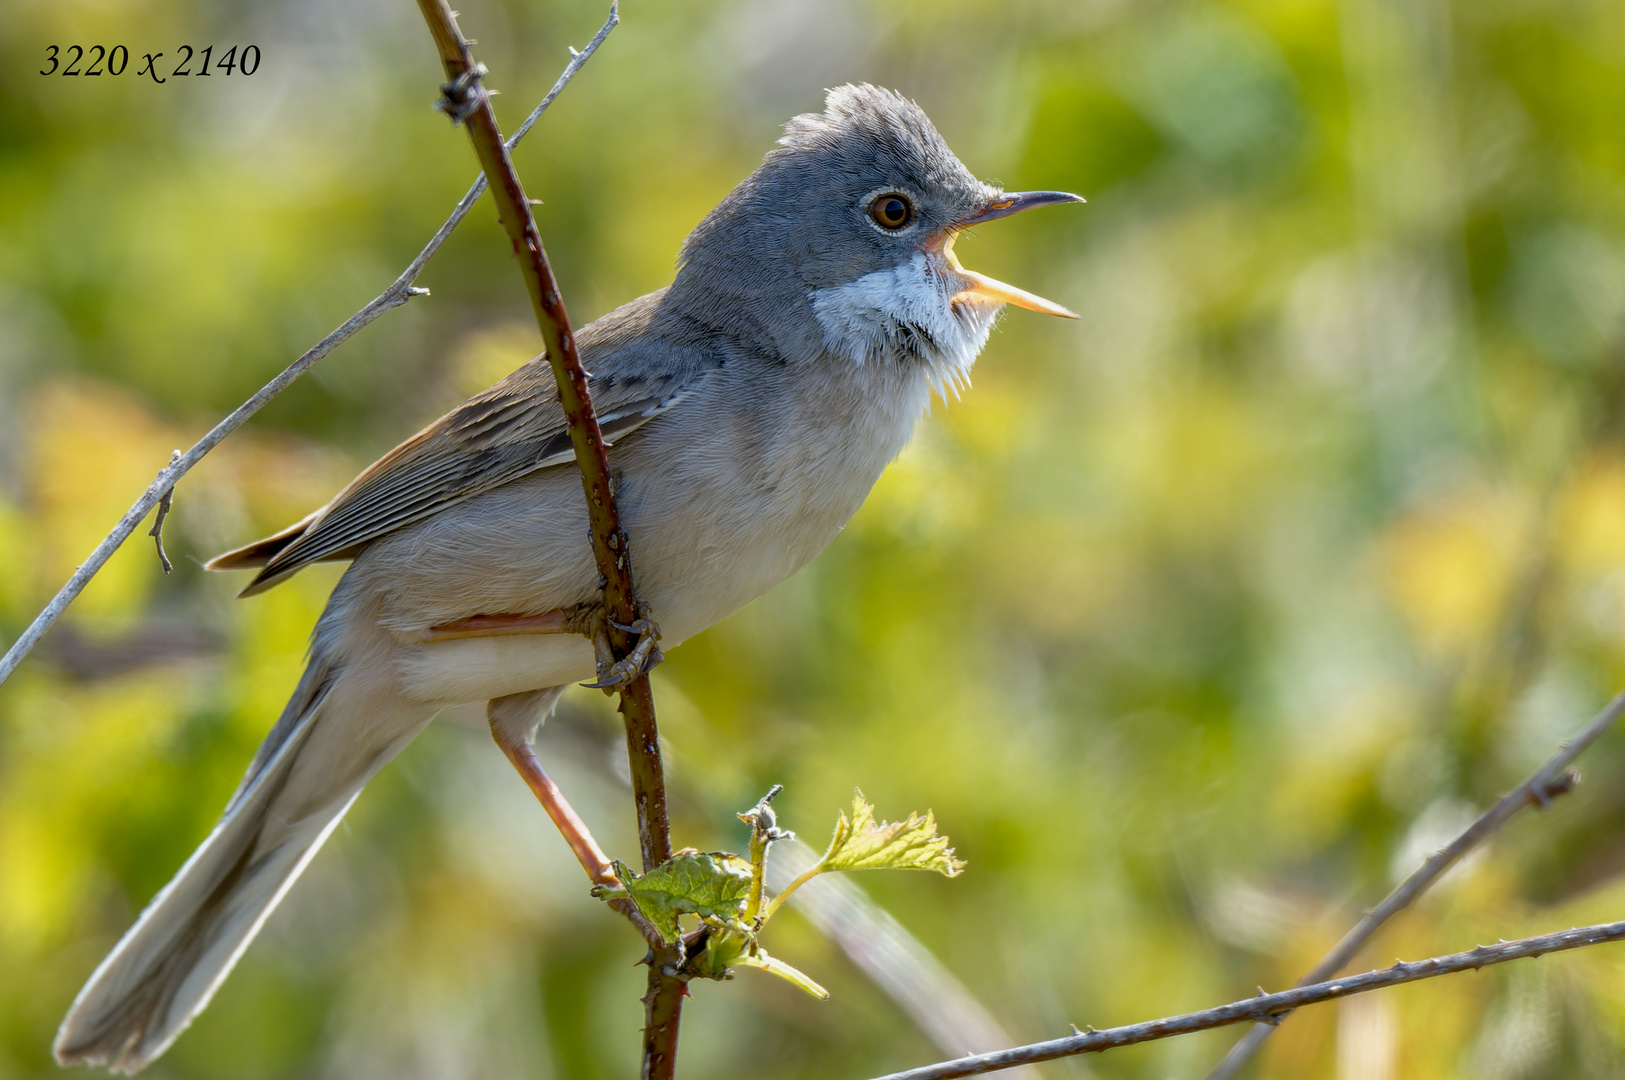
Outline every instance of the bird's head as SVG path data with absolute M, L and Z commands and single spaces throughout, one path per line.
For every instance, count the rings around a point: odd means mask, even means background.
M 797 339 L 815 344 L 820 352 L 862 363 L 892 358 L 920 360 L 938 383 L 955 381 L 968 370 L 1003 304 L 1012 304 L 1052 315 L 1077 317 L 1057 304 L 963 268 L 954 253 L 954 240 L 966 228 L 1038 206 L 1084 200 L 1063 192 L 1006 193 L 977 179 L 954 155 L 920 107 L 893 92 L 860 83 L 828 91 L 825 112 L 792 118 L 779 145 L 693 232 L 684 245 L 675 293 L 715 304 L 712 316 L 734 323 L 740 332 L 765 331 L 791 354 Z

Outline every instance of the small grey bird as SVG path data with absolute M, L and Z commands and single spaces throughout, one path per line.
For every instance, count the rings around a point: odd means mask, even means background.
M 1082 199 L 1060 192 L 1007 193 L 977 180 L 953 154 L 920 108 L 897 94 L 864 84 L 830 91 L 824 112 L 792 118 L 778 146 L 685 240 L 674 283 L 591 322 L 576 338 L 615 469 L 639 593 L 670 646 L 709 627 L 796 572 L 834 538 L 908 439 L 931 396 L 963 383 L 1004 303 L 1075 318 L 1063 307 L 961 268 L 952 247 L 962 229 L 1033 207 Z M 598 595 L 583 496 L 549 364 L 540 357 L 399 445 L 303 522 L 210 562 L 210 569 L 260 568 L 243 595 L 264 591 L 314 561 L 351 560 L 313 633 L 308 667 L 215 828 L 87 981 L 53 1045 L 57 1060 L 135 1072 L 160 1055 L 207 1003 L 270 913 L 370 778 L 448 705 L 488 700 L 494 737 L 511 756 L 522 752 L 566 685 L 595 675 L 595 651 L 587 637 L 561 631 L 560 613 L 591 609 Z

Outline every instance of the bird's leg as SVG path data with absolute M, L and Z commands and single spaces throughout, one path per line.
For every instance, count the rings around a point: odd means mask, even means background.
M 631 624 L 625 625 L 612 621 L 601 603 L 593 602 L 531 615 L 505 613 L 481 614 L 430 627 L 417 640 L 429 642 L 497 636 L 532 634 L 581 634 L 593 642 L 596 658 L 597 682 L 586 684 L 590 688 L 614 690 L 635 680 L 664 660 L 658 645 L 660 633 L 645 604 L 638 604 L 638 617 Z M 636 636 L 636 643 L 626 657 L 616 660 L 608 634 L 610 627 Z
M 613 621 L 599 605 L 594 613 L 595 620 L 591 633 L 597 659 L 597 683 L 583 684 L 589 688 L 613 690 L 629 684 L 663 661 L 664 657 L 658 645 L 660 632 L 650 615 L 647 605 L 640 602 L 637 609 L 637 618 L 629 626 Z M 622 659 L 616 660 L 606 632 L 609 627 L 637 636 L 633 649 Z
M 431 626 L 420 639 L 429 642 L 469 638 L 526 634 L 589 634 L 592 626 L 590 617 L 584 610 L 588 605 L 579 605 L 575 607 L 555 609 L 538 615 L 528 615 L 505 613 L 475 615 L 448 623 Z
M 493 739 L 524 779 L 576 856 L 594 885 L 616 885 L 618 881 L 608 858 L 541 764 L 529 739 L 515 733 L 513 725 L 506 723 L 500 714 L 504 699 L 495 699 L 488 704 L 488 713 Z
M 615 888 L 621 885 L 611 862 L 540 763 L 530 739 L 540 718 L 534 703 L 534 691 L 490 700 L 487 711 L 493 738 L 536 796 L 584 869 L 595 888 Z M 609 906 L 632 922 L 653 950 L 665 946 L 660 932 L 628 897 L 617 897 L 606 900 Z

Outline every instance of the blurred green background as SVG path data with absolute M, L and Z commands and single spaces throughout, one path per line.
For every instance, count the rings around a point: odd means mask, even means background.
M 971 866 L 962 878 L 872 874 L 859 881 L 1022 1041 L 1202 1007 L 1288 984 L 1421 857 L 1550 753 L 1625 681 L 1625 7 L 1605 0 L 1053 0 L 748 0 L 628 4 L 620 28 L 516 155 L 577 322 L 668 282 L 678 242 L 827 85 L 864 78 L 916 97 L 973 171 L 1014 188 L 1069 188 L 1091 202 L 989 226 L 958 247 L 966 264 L 1073 306 L 1081 323 L 1007 315 L 963 400 L 938 406 L 842 538 L 795 580 L 672 655 L 656 676 L 681 844 L 741 849 L 734 813 L 782 781 L 781 822 L 818 845 L 856 784 L 890 817 L 930 806 Z M 466 139 L 429 108 L 440 73 L 413 4 L 380 1 L 10 0 L 0 31 L 0 638 L 14 638 L 169 456 L 388 283 L 442 219 L 475 173 Z M 197 561 L 302 517 L 381 451 L 540 348 L 507 246 L 485 202 L 420 279 L 434 294 L 386 317 L 319 366 L 181 484 L 167 536 L 177 572 L 165 579 L 146 538 L 131 540 L 0 695 L 0 1079 L 49 1076 L 53 1029 L 88 972 L 207 831 L 296 678 L 307 633 L 339 570 L 323 567 L 249 602 Z M 599 904 L 474 712 L 436 724 L 371 786 L 206 1013 L 149 1075 L 217 1080 L 283 1077 L 620 1077 L 635 1072 L 642 946 Z M 1405 988 L 1299 1014 L 1272 1041 L 1253 1075 L 1278 1078 L 1607 1077 L 1625 1073 L 1625 950 L 1608 947 Z M 1613 734 L 1582 760 L 1586 783 L 1547 814 L 1529 813 L 1383 934 L 1359 963 L 1373 966 L 1625 914 L 1625 738 Z M 696 987 L 682 1037 L 684 1077 L 864 1077 L 946 1056 L 832 944 L 791 914 L 769 945 L 834 991 L 822 1005 L 759 973 Z M 511 129 L 605 17 L 602 3 L 460 0 Z M 582 690 L 541 735 L 543 754 L 612 853 L 636 851 L 609 703 Z M 1231 1029 L 1044 1067 L 1042 1077 L 1200 1077 L 1240 1031 Z M 140 79 L 142 53 L 255 43 L 263 54 L 254 76 Z M 131 66 L 119 78 L 42 77 L 47 45 L 126 44 Z

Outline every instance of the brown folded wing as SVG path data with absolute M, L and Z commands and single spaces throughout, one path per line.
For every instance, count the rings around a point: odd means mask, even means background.
M 313 562 L 350 559 L 374 539 L 542 468 L 575 460 L 550 366 L 544 360 L 533 360 L 493 387 L 471 399 L 404 442 L 360 474 L 325 507 L 288 529 L 213 559 L 207 569 L 262 568 L 240 595 L 260 593 Z M 588 382 L 604 438 L 611 443 L 677 404 L 720 362 L 688 350 L 669 349 L 653 363 L 630 354 L 646 351 L 633 344 L 594 363 L 600 372 Z

